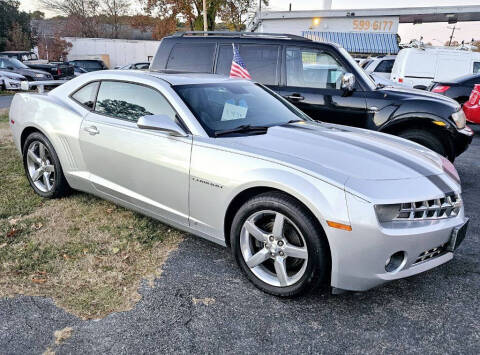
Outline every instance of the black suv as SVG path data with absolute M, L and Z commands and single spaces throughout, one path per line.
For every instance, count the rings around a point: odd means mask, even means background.
M 48 73 L 52 76 L 54 80 L 66 80 L 70 79 L 74 77 L 74 70 L 73 66 L 66 63 L 50 63 L 46 61 L 39 60 L 37 55 L 35 53 L 27 51 L 7 51 L 3 52 L 0 52 L 0 56 L 6 56 L 10 58 L 14 58 L 18 60 L 23 63 L 30 68 L 36 70 L 41 70 Z
M 448 98 L 427 92 L 411 89 L 403 89 L 376 85 L 344 48 L 332 43 L 316 42 L 302 37 L 282 34 L 217 32 L 185 32 L 166 37 L 161 42 L 150 68 L 153 71 L 158 71 L 214 73 L 229 76 L 233 55 L 232 43 L 236 46 L 253 80 L 265 85 L 293 103 L 315 120 L 354 126 L 394 134 L 421 144 L 452 160 L 466 150 L 472 139 L 473 131 L 465 125 L 465 117 L 458 103 Z

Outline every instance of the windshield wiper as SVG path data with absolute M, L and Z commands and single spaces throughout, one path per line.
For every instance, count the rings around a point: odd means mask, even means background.
M 217 137 L 223 135 L 234 133 L 256 132 L 258 131 L 260 132 L 265 131 L 267 131 L 269 127 L 265 126 L 242 125 L 235 128 L 223 130 L 218 130 L 213 133 Z

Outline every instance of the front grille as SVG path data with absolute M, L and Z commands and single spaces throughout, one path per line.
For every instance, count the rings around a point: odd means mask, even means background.
M 417 258 L 413 265 L 429 260 L 444 254 L 446 250 L 446 244 L 444 244 L 440 246 L 432 249 L 427 250 L 421 253 Z
M 462 200 L 460 194 L 451 194 L 444 197 L 430 200 L 407 203 L 402 203 L 399 212 L 394 220 L 401 221 L 429 219 L 438 219 L 449 218 L 457 216 L 462 206 Z

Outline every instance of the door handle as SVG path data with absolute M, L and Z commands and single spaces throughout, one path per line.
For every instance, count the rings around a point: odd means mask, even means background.
M 96 126 L 88 126 L 83 129 L 91 135 L 96 135 L 100 133 Z
M 297 93 L 293 93 L 293 94 L 285 96 L 283 97 L 285 98 L 292 101 L 301 101 L 305 99 L 303 96 Z

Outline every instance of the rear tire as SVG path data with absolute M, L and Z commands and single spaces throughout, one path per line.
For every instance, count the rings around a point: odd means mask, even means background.
M 42 134 L 38 132 L 33 132 L 26 139 L 22 151 L 24 167 L 29 183 L 37 194 L 45 198 L 58 198 L 67 195 L 71 189 L 65 177 L 58 157 L 50 141 Z
M 411 130 L 407 130 L 399 133 L 398 136 L 410 140 L 426 147 L 434 151 L 443 156 L 448 157 L 447 150 L 444 144 L 440 140 L 437 136 L 427 131 L 418 129 L 413 129 Z
M 270 294 L 282 297 L 293 297 L 315 289 L 324 282 L 329 274 L 330 269 L 329 248 L 322 228 L 309 211 L 293 198 L 280 192 L 269 192 L 255 196 L 242 205 L 235 216 L 232 224 L 230 236 L 232 251 L 239 266 L 253 284 L 260 289 Z

